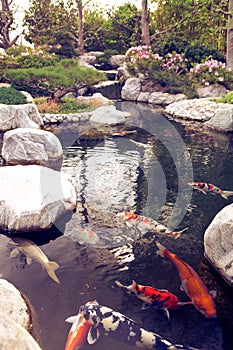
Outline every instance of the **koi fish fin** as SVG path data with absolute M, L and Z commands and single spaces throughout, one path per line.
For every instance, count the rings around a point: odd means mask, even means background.
M 170 321 L 170 314 L 168 309 L 166 307 L 164 310 L 167 317 L 168 321 Z
M 49 261 L 46 265 L 46 270 L 48 274 L 56 283 L 60 284 L 60 282 L 55 273 L 55 271 L 58 269 L 59 265 L 59 264 L 55 263 L 57 262 Z
M 215 298 L 217 294 L 216 290 L 210 290 L 209 293 L 213 298 L 214 299 Z
M 29 266 L 31 263 L 32 263 L 33 259 L 29 257 L 26 257 L 26 261 Z
M 197 189 L 200 193 L 201 192 L 206 195 L 207 193 L 203 190 L 199 188 Z
M 188 230 L 188 227 L 185 228 L 179 231 L 173 233 L 173 237 L 176 239 L 179 238 L 182 233 Z
M 157 251 L 157 255 L 159 255 L 163 257 L 164 257 L 164 253 L 167 248 L 158 242 L 156 242 L 156 244 L 159 250 Z
M 150 308 L 151 304 L 146 302 L 143 302 L 141 309 L 142 310 L 148 310 L 146 309 Z
M 76 316 L 71 316 L 66 319 L 65 318 L 65 322 L 69 323 L 73 323 L 72 324 L 77 320 L 78 316 L 79 315 L 74 315 Z
M 95 344 L 99 338 L 100 336 L 100 334 L 98 328 L 92 327 L 91 327 L 88 333 L 87 340 L 87 342 L 91 345 Z
M 223 198 L 227 200 L 228 200 L 229 195 L 230 196 L 233 196 L 233 191 L 223 191 L 220 193 Z
M 191 305 L 194 303 L 191 301 L 187 302 L 178 302 L 177 305 L 180 306 Z
M 10 256 L 10 258 L 13 258 L 16 257 L 18 254 L 19 256 L 20 250 L 19 248 L 15 248 L 11 251 Z
M 122 284 L 120 281 L 116 280 L 115 279 L 115 284 L 119 287 L 128 289 L 127 288 L 127 286 Z
M 132 228 L 134 226 L 132 224 L 127 221 L 125 223 L 128 228 Z

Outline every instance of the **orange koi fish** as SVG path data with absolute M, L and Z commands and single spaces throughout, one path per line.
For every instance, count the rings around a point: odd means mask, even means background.
M 205 183 L 199 182 L 192 182 L 188 183 L 192 188 L 197 190 L 203 193 L 204 194 L 210 193 L 215 194 L 220 194 L 223 198 L 227 200 L 229 196 L 233 196 L 233 191 L 230 191 L 222 190 L 216 186 L 212 184 Z
M 171 236 L 175 238 L 179 238 L 180 234 L 186 230 L 188 229 L 186 228 L 180 231 L 172 231 L 165 226 L 150 218 L 133 213 L 129 212 L 123 212 L 117 214 L 117 217 L 124 220 L 129 227 L 133 226 L 143 232 L 147 232 L 148 231 L 156 233 L 156 234 L 165 235 Z
M 65 350 L 77 350 L 82 349 L 87 339 L 88 335 L 89 332 L 92 326 L 85 318 L 84 316 L 79 313 L 75 316 L 72 316 L 67 318 L 65 321 L 72 324 L 71 328 L 69 332 L 65 347 Z M 96 302 L 89 302 L 85 305 L 95 304 L 98 305 L 98 303 Z
M 177 309 L 180 305 L 192 304 L 192 302 L 180 302 L 177 296 L 164 289 L 156 289 L 152 287 L 138 284 L 133 280 L 131 285 L 127 286 L 123 285 L 120 281 L 115 281 L 116 285 L 127 290 L 128 293 L 135 296 L 139 299 L 143 301 L 142 309 L 145 309 L 151 306 L 164 310 L 169 321 L 170 318 L 169 310 L 173 310 Z
M 214 291 L 208 292 L 206 287 L 202 280 L 199 276 L 190 265 L 189 265 L 176 255 L 168 250 L 166 247 L 157 242 L 157 245 L 159 249 L 158 254 L 165 258 L 169 259 L 176 267 L 178 270 L 181 282 L 181 288 L 188 296 L 191 300 L 195 308 L 200 312 L 206 316 L 206 318 L 212 318 L 216 317 L 216 309 L 213 298 L 217 295 Z

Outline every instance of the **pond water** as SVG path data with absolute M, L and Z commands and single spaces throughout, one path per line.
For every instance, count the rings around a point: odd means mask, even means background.
M 163 114 L 163 109 L 152 109 L 147 106 L 128 102 L 116 102 L 116 108 L 132 113 L 124 128 L 127 132 L 124 136 L 116 133 L 123 130 L 119 127 L 107 132 L 100 131 L 87 124 L 71 128 L 60 126 L 49 128 L 60 138 L 64 151 L 64 158 L 62 170 L 70 174 L 76 183 L 78 203 L 76 212 L 68 223 L 58 222 L 53 230 L 26 235 L 35 241 L 52 261 L 56 261 L 60 266 L 56 273 L 61 283 L 57 285 L 37 263 L 26 264 L 24 255 L 13 259 L 9 257 L 12 247 L 10 238 L 0 234 L 0 250 L 1 272 L 4 278 L 10 281 L 26 295 L 35 311 L 34 316 L 34 333 L 44 350 L 63 350 L 70 327 L 65 321 L 68 316 L 76 314 L 79 306 L 91 300 L 96 300 L 100 303 L 116 310 L 141 323 L 144 328 L 154 331 L 173 343 L 186 344 L 202 349 L 231 350 L 233 340 L 229 331 L 218 319 L 207 320 L 190 305 L 173 312 L 169 323 L 163 312 L 153 309 L 141 310 L 141 302 L 125 293 L 113 283 L 117 278 L 124 284 L 130 284 L 132 279 L 140 283 L 171 291 L 182 300 L 187 301 L 186 295 L 179 289 L 180 283 L 177 271 L 171 263 L 156 255 L 156 239 L 187 262 L 197 271 L 203 257 L 203 237 L 205 230 L 218 211 L 233 201 L 233 196 L 227 201 L 220 196 L 205 195 L 192 191 L 186 182 L 193 181 L 209 182 L 227 190 L 233 190 L 233 136 L 221 134 L 210 130 L 201 130 L 202 126 L 169 121 Z M 176 240 L 170 237 L 160 237 L 148 232 L 144 235 L 139 231 L 120 223 L 116 218 L 116 214 L 123 211 L 133 211 L 152 218 L 174 230 L 189 229 Z M 102 350 L 108 349 L 117 350 L 132 348 L 122 343 L 104 336 L 94 345 L 85 345 L 85 349 Z M 83 233 L 86 228 L 92 229 L 94 233 Z

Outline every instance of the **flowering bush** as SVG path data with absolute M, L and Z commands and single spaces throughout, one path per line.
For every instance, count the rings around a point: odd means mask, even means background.
M 147 71 L 153 69 L 166 70 L 164 71 L 170 70 L 178 74 L 187 72 L 187 64 L 186 66 L 187 59 L 185 59 L 184 54 L 174 53 L 168 53 L 163 57 L 158 54 L 157 53 L 153 54 L 150 47 L 146 46 L 140 46 L 138 47 L 133 47 L 128 50 L 126 54 L 126 60 L 128 69 L 135 73 L 151 74 Z
M 193 68 L 190 68 L 189 77 L 189 78 L 194 86 L 202 85 L 203 86 L 207 86 L 211 84 L 221 84 L 229 88 L 233 85 L 233 73 L 231 69 L 227 68 L 225 63 L 212 59 L 210 59 L 206 61 L 205 62 L 196 64 Z
M 144 78 L 153 81 L 157 85 L 163 88 L 163 91 L 174 93 L 186 92 L 188 94 L 190 93 L 193 97 L 193 91 L 190 90 L 190 82 L 186 81 L 185 74 L 188 71 L 187 66 L 187 61 L 184 56 L 184 54 L 173 53 L 169 53 L 163 57 L 156 53 L 152 53 L 151 48 L 147 46 L 141 46 L 137 47 L 133 47 L 128 50 L 126 54 L 126 58 L 127 68 L 130 73 L 137 76 L 143 75 Z

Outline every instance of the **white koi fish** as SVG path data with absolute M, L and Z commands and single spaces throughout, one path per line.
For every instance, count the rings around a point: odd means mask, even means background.
M 192 188 L 201 192 L 204 194 L 210 193 L 215 194 L 220 194 L 223 198 L 227 200 L 229 196 L 233 196 L 233 191 L 230 191 L 222 190 L 216 186 L 212 184 L 199 182 L 192 182 L 188 183 Z
M 170 236 L 174 237 L 175 239 L 179 237 L 181 233 L 187 230 L 187 228 L 184 229 L 180 231 L 172 231 L 165 226 L 150 218 L 133 213 L 129 212 L 121 212 L 123 213 L 118 213 L 116 216 L 126 222 L 127 226 L 131 227 L 133 226 L 137 228 L 139 230 L 144 233 L 148 231 L 153 232 L 157 234 L 163 235 Z
M 84 305 L 80 306 L 78 317 L 82 317 L 74 319 L 80 323 L 80 335 L 77 327 L 76 339 L 80 341 L 76 342 L 76 348 L 71 347 L 66 348 L 66 350 L 81 349 L 84 344 L 84 337 L 86 336 L 87 341 L 90 345 L 95 344 L 101 335 L 108 335 L 111 337 L 128 345 L 135 346 L 141 349 L 162 350 L 179 350 L 177 349 L 188 350 L 195 349 L 191 347 L 183 345 L 173 344 L 166 340 L 154 332 L 148 331 L 141 327 L 138 323 L 119 312 L 115 311 L 108 307 L 100 305 L 96 302 L 89 302 Z M 87 323 L 88 323 L 90 327 L 89 331 Z
M 15 237 L 12 239 L 17 245 L 17 247 L 12 250 L 10 254 L 10 258 L 16 257 L 20 252 L 24 254 L 25 255 L 27 264 L 30 265 L 32 261 L 35 261 L 41 265 L 43 269 L 47 271 L 48 274 L 55 282 L 60 283 L 60 282 L 55 273 L 59 266 L 56 262 L 52 261 L 50 261 L 40 248 L 33 242 L 27 239 L 19 237 Z

